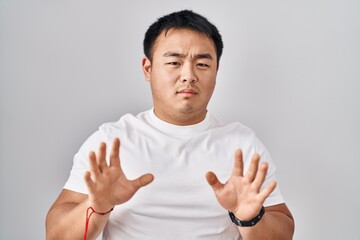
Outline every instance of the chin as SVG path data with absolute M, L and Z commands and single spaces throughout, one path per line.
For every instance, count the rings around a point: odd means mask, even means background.
M 191 106 L 186 106 L 179 109 L 180 114 L 181 113 L 187 113 L 185 114 L 193 113 L 194 112 L 194 108 Z

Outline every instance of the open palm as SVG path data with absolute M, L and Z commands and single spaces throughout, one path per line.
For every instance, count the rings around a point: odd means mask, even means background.
M 274 181 L 270 183 L 260 192 L 260 188 L 264 182 L 267 172 L 268 167 L 267 163 L 263 163 L 259 166 L 260 157 L 257 153 L 253 155 L 249 168 L 245 176 L 244 173 L 244 168 L 242 152 L 240 149 L 235 152 L 235 160 L 232 174 L 226 183 L 221 183 L 213 172 L 209 172 L 205 175 L 208 182 L 213 189 L 216 197 L 220 205 L 227 210 L 234 213 L 237 218 L 245 221 L 254 218 L 259 212 L 263 204 L 266 199 L 276 187 L 276 182 Z
M 96 211 L 103 212 L 107 211 L 116 205 L 126 202 L 135 194 L 137 190 L 153 181 L 153 174 L 145 174 L 134 180 L 128 180 L 121 168 L 119 153 L 120 141 L 117 137 L 113 143 L 110 156 L 109 166 L 106 161 L 106 143 L 100 143 L 98 154 L 97 155 L 92 151 L 89 155 L 89 162 L 90 166 L 89 170 L 85 175 L 85 181 L 88 189 L 90 204 Z

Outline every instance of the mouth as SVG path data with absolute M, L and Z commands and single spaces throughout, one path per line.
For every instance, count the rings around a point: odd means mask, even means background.
M 179 94 L 185 96 L 193 96 L 197 94 L 199 94 L 193 89 L 182 89 L 176 92 L 176 94 Z

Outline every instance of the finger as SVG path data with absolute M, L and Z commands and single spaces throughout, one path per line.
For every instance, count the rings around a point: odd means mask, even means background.
M 154 177 L 152 174 L 146 174 L 134 180 L 130 181 L 130 182 L 136 190 L 134 191 L 136 191 L 140 188 L 147 185 L 153 181 Z
M 110 156 L 110 166 L 120 167 L 120 161 L 119 154 L 120 142 L 119 138 L 115 138 L 113 142 L 112 148 Z
M 99 148 L 97 158 L 97 163 L 99 167 L 100 171 L 101 172 L 102 172 L 108 167 L 106 161 L 106 144 L 103 142 L 101 142 L 99 146 Z
M 236 176 L 243 176 L 243 157 L 241 149 L 237 149 L 239 150 L 236 150 L 235 154 L 235 158 L 233 170 L 233 175 Z
M 84 179 L 89 193 L 93 192 L 93 190 L 95 186 L 95 185 L 91 178 L 91 173 L 87 171 L 84 176 Z
M 260 189 L 265 180 L 268 168 L 268 164 L 265 162 L 261 164 L 255 178 L 254 183 L 253 181 L 254 187 L 258 190 L 256 191 L 260 191 Z
M 96 159 L 96 157 L 95 153 L 91 151 L 89 154 L 89 168 L 90 172 L 94 179 L 92 180 L 96 180 L 96 179 L 101 173 L 98 166 Z
M 273 192 L 277 185 L 277 182 L 274 180 L 272 181 L 260 192 L 258 196 L 263 203 L 269 195 Z
M 252 158 L 250 164 L 249 168 L 245 176 L 251 182 L 253 182 L 257 173 L 259 164 L 260 156 L 256 153 L 255 153 Z
M 209 184 L 213 189 L 215 192 L 220 190 L 222 189 L 224 185 L 219 181 L 216 175 L 212 172 L 207 172 L 206 177 L 206 179 Z

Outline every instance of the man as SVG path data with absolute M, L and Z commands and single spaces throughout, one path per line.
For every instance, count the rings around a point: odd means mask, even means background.
M 161 18 L 150 27 L 145 35 L 144 46 L 145 56 L 142 63 L 145 78 L 151 85 L 154 108 L 135 116 L 127 114 L 117 122 L 105 124 L 86 141 L 74 158 L 74 163 L 69 179 L 60 195 L 48 213 L 46 224 L 47 239 L 94 239 L 103 231 L 103 239 L 255 239 L 292 239 L 294 224 L 292 216 L 284 202 L 275 180 L 275 168 L 266 149 L 251 130 L 238 123 L 224 124 L 207 112 L 207 106 L 215 87 L 216 77 L 223 46 L 220 34 L 216 28 L 203 17 L 191 11 L 186 10 L 167 15 Z

